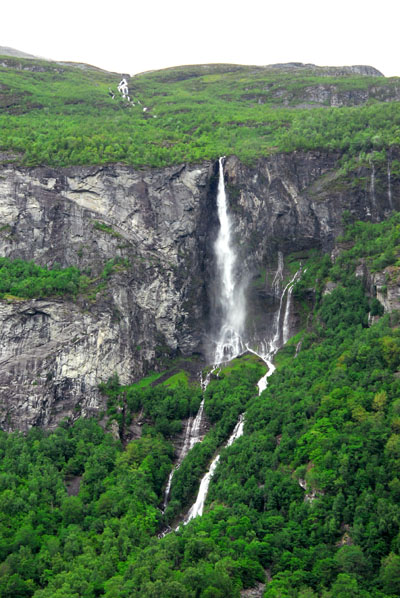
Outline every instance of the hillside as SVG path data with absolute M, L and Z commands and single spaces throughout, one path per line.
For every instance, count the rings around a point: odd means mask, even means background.
M 323 67 L 293 63 L 261 67 L 221 64 L 184 66 L 134 75 L 110 73 L 89 65 L 3 55 L 0 59 L 0 597 L 11 598 L 391 598 L 400 595 L 400 216 L 400 78 L 386 78 L 371 66 Z
M 17 433 L 0 435 L 3 524 L 1 596 L 70 597 L 80 596 L 137 597 L 247 597 L 246 588 L 257 587 L 257 596 L 386 598 L 400 595 L 399 525 L 399 390 L 400 344 L 397 311 L 380 318 L 383 308 L 368 292 L 367 278 L 360 277 L 360 259 L 369 277 L 383 265 L 398 289 L 399 215 L 382 225 L 351 224 L 340 244 L 354 247 L 340 250 L 334 263 L 327 257 L 309 256 L 306 274 L 293 290 L 297 301 L 304 304 L 304 327 L 277 356 L 277 368 L 266 391 L 258 398 L 254 383 L 261 374 L 260 365 L 242 360 L 216 375 L 206 390 L 205 412 L 213 427 L 203 442 L 192 449 L 176 475 L 170 504 L 164 515 L 159 510 L 173 452 L 171 441 L 180 426 L 180 420 L 197 411 L 201 392 L 181 377 L 179 382 L 166 375 L 162 382 L 149 379 L 136 387 L 122 388 L 114 378 L 104 388 L 108 398 L 108 416 L 117 421 L 121 434 L 138 412 L 145 421 L 141 436 L 122 446 L 92 420 L 80 420 L 72 427 L 65 424 L 51 434 L 34 427 L 25 437 Z M 231 431 L 236 417 L 246 407 L 245 434 L 223 453 L 210 490 L 206 514 L 160 540 L 153 538 L 190 501 L 210 456 Z M 310 306 L 310 288 L 317 295 Z M 297 268 L 296 256 L 291 257 L 292 268 Z
M 205 65 L 181 67 L 140 74 L 129 79 L 130 103 L 116 91 L 121 76 L 84 65 L 75 65 L 6 57 L 0 61 L 0 150 L 4 151 L 3 160 L 13 160 L 28 166 L 43 165 L 57 166 L 120 163 L 133 165 L 158 167 L 185 162 L 196 162 L 233 154 L 248 163 L 275 152 L 302 150 L 336 150 L 344 153 L 346 161 L 358 154 L 381 150 L 399 142 L 399 112 L 400 86 L 398 78 L 385 79 L 372 67 L 326 67 L 283 65 L 256 67 L 228 65 Z

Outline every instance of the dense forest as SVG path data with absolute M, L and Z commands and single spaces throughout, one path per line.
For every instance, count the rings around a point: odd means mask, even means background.
M 107 413 L 47 432 L 34 427 L 25 435 L 0 433 L 1 536 L 0 596 L 8 597 L 92 598 L 96 597 L 235 598 L 242 590 L 267 581 L 264 597 L 381 598 L 400 595 L 400 469 L 400 341 L 398 313 L 385 314 L 354 272 L 361 259 L 371 269 L 388 266 L 392 275 L 398 269 L 397 256 L 400 243 L 399 214 L 380 224 L 349 222 L 340 243 L 346 246 L 333 263 L 327 255 L 310 254 L 306 272 L 293 292 L 304 313 L 304 329 L 281 350 L 267 388 L 259 397 L 255 383 L 266 369 L 255 356 L 245 356 L 214 373 L 205 394 L 205 408 L 211 427 L 204 440 L 191 451 L 176 474 L 167 511 L 161 512 L 164 488 L 175 456 L 172 441 L 187 417 L 197 411 L 201 396 L 201 387 L 186 374 L 150 375 L 141 383 L 122 388 L 115 376 L 101 386 L 108 400 Z M 176 524 L 195 496 L 199 482 L 217 448 L 223 446 L 240 412 L 246 411 L 244 435 L 223 452 L 210 487 L 205 514 L 159 540 L 156 536 L 170 524 Z M 141 438 L 129 439 L 127 430 L 139 412 L 144 423 Z M 122 442 L 107 431 L 116 420 Z M 298 268 L 295 254 L 290 267 Z
M 343 235 L 335 241 L 334 251 L 324 254 L 317 248 L 286 255 L 282 271 L 282 289 L 303 266 L 292 290 L 299 332 L 275 355 L 276 368 L 261 396 L 256 383 L 266 372 L 265 362 L 249 352 L 220 367 L 202 369 L 200 380 L 200 355 L 184 358 L 163 351 L 155 371 L 124 386 L 116 374 L 98 384 L 105 409 L 84 419 L 77 403 L 74 416 L 52 429 L 32 428 L 25 433 L 0 431 L 0 598 L 244 598 L 251 587 L 265 598 L 392 598 L 400 595 L 400 313 L 383 307 L 372 282 L 374 273 L 381 275 L 380 299 L 400 280 L 400 212 L 381 222 L 358 222 L 347 212 L 343 214 Z M 321 150 L 335 154 L 334 188 L 375 193 L 384 180 L 389 196 L 400 178 L 400 88 L 399 79 L 363 75 L 347 70 L 311 67 L 211 65 L 187 66 L 129 76 L 129 101 L 116 91 L 121 76 L 89 66 L 5 57 L 0 60 L 0 163 L 6 174 L 8 165 L 18 168 L 124 164 L 140 169 L 212 160 L 224 155 L 235 155 L 246 165 L 278 152 Z M 130 271 L 128 258 L 107 256 L 95 270 L 44 264 L 0 256 L 0 304 L 7 305 L 38 298 L 65 299 L 87 311 L 120 271 Z M 174 472 L 166 509 L 164 503 L 167 480 L 176 465 L 186 423 L 195 417 L 203 398 L 206 425 L 202 442 L 196 443 Z M 196 497 L 201 480 L 217 453 L 221 457 L 210 484 L 204 514 L 183 525 L 183 519 Z M 123 237 L 109 223 L 92 219 L 90 225 L 100 236 Z M 244 414 L 244 434 L 229 447 L 225 446 L 240 415 Z M 12 235 L 10 224 L 0 224 L 3 236 Z M 370 179 L 363 181 L 360 166 L 367 166 Z M 263 284 L 275 275 L 263 269 Z

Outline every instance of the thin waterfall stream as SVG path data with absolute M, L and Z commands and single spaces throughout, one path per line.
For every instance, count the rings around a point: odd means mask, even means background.
M 391 179 L 391 164 L 388 158 L 387 165 L 387 170 L 388 190 L 388 199 L 389 205 L 391 210 L 393 210 L 392 194 Z
M 268 379 L 275 369 L 272 362 L 275 354 L 284 342 L 288 340 L 290 332 L 289 326 L 292 292 L 294 284 L 300 275 L 301 269 L 297 272 L 285 287 L 281 295 L 279 308 L 276 316 L 272 341 L 266 344 L 267 350 L 261 354 L 254 352 L 242 339 L 242 329 L 245 317 L 244 289 L 242 285 L 234 283 L 236 258 L 232 245 L 230 232 L 231 226 L 228 211 L 224 180 L 223 165 L 223 158 L 219 159 L 219 178 L 217 204 L 220 223 L 220 229 L 215 248 L 219 274 L 222 280 L 221 289 L 221 301 L 225 305 L 219 341 L 216 346 L 214 365 L 228 361 L 247 350 L 257 355 L 266 363 L 268 370 L 258 383 L 259 395 L 266 388 Z M 207 495 L 210 482 L 220 459 L 220 451 L 211 462 L 208 472 L 202 478 L 196 500 L 188 512 L 184 520 L 184 525 L 195 517 L 202 514 Z M 245 414 L 241 414 L 233 431 L 224 448 L 228 447 L 243 434 Z M 279 284 L 283 279 L 283 254 L 279 251 L 278 258 L 278 268 L 273 281 L 273 286 L 276 293 L 279 288 Z M 286 297 L 285 312 L 282 320 L 281 314 L 285 295 Z
M 218 335 L 214 343 L 214 366 L 202 384 L 203 392 L 205 391 L 212 373 L 221 363 L 225 363 L 248 351 L 257 355 L 267 364 L 268 372 L 258 381 L 259 395 L 266 388 L 269 376 L 274 372 L 273 358 L 278 350 L 290 338 L 290 318 L 293 286 L 301 274 L 301 267 L 286 285 L 280 295 L 279 307 L 275 315 L 271 339 L 262 343 L 259 352 L 252 349 L 243 339 L 243 331 L 246 312 L 244 290 L 244 284 L 237 276 L 237 257 L 233 248 L 231 232 L 231 222 L 228 211 L 228 205 L 225 188 L 223 165 L 224 158 L 222 156 L 219 160 L 219 175 L 217 199 L 218 215 L 220 226 L 214 248 L 217 267 L 217 280 L 219 292 L 218 308 L 221 314 L 221 324 Z M 189 421 L 186 429 L 184 446 L 179 456 L 177 464 L 170 474 L 165 495 L 164 510 L 167 505 L 173 474 L 180 465 L 184 457 L 194 445 L 201 440 L 200 433 L 204 407 L 204 396 L 195 419 Z M 210 482 L 220 459 L 220 450 L 215 456 L 201 482 L 196 500 L 189 510 L 183 521 L 185 525 L 192 519 L 202 514 Z M 223 448 L 229 447 L 243 434 L 245 417 L 242 412 L 230 436 Z M 274 293 L 277 297 L 283 280 L 283 254 L 278 252 L 278 267 L 273 282 Z

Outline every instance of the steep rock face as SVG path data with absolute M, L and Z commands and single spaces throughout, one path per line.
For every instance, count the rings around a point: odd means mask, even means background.
M 1 304 L 2 319 L 0 369 L 1 426 L 5 428 L 25 428 L 34 424 L 54 425 L 61 417 L 99 408 L 101 401 L 97 386 L 116 371 L 122 383 L 127 383 L 157 364 L 156 358 L 175 353 L 190 354 L 200 348 L 206 305 L 202 272 L 207 251 L 204 247 L 209 214 L 209 163 L 198 167 L 169 168 L 161 171 L 134 171 L 126 167 L 53 169 L 33 169 L 3 168 L 0 173 L 0 255 L 33 260 L 43 265 L 76 265 L 101 285 L 96 297 L 82 297 L 76 301 L 21 301 Z M 116 258 L 127 260 L 109 280 L 106 289 L 101 274 L 108 260 Z
M 250 282 L 248 286 L 248 308 L 249 316 L 247 324 L 249 336 L 257 340 L 268 337 L 273 327 L 273 313 L 279 300 L 273 283 L 274 275 L 278 267 L 277 258 L 279 250 L 283 255 L 298 252 L 300 262 L 302 252 L 311 248 L 329 251 L 333 246 L 335 238 L 343 231 L 342 217 L 345 212 L 354 220 L 382 220 L 394 209 L 400 209 L 400 186 L 398 180 L 388 180 L 386 166 L 379 169 L 362 167 L 349 178 L 343 178 L 338 171 L 338 156 L 332 153 L 297 152 L 290 154 L 278 154 L 259 161 L 254 168 L 245 167 L 234 157 L 228 158 L 225 165 L 226 182 L 235 224 L 236 243 L 239 248 L 243 276 L 247 276 Z M 295 313 L 291 315 L 291 330 L 296 326 Z M 283 287 L 283 280 L 279 286 L 280 292 Z M 283 278 L 287 281 L 288 272 Z
M 383 307 L 385 313 L 389 313 L 400 310 L 400 268 L 396 265 L 392 265 L 385 267 L 382 271 L 374 272 L 370 271 L 365 260 L 361 260 L 356 269 L 356 276 L 361 279 L 370 297 L 376 298 Z
M 304 89 L 302 95 L 303 102 L 311 102 L 317 107 L 324 106 L 331 107 L 354 106 L 366 104 L 371 99 L 383 102 L 399 101 L 400 97 L 400 87 L 390 87 L 383 85 L 372 85 L 367 89 L 342 90 L 339 86 L 332 84 L 318 84 L 320 85 L 309 86 Z M 287 104 L 294 99 L 289 96 L 285 97 Z M 306 106 L 303 107 L 313 107 L 312 105 Z
M 219 164 L 205 162 L 200 165 L 138 171 L 123 166 L 56 169 L 3 167 L 0 172 L 0 255 L 34 260 L 43 265 L 77 266 L 88 275 L 96 289 L 91 294 L 69 300 L 1 301 L 0 306 L 0 425 L 4 428 L 25 428 L 37 424 L 53 427 L 62 417 L 73 417 L 103 408 L 97 384 L 116 372 L 123 383 L 128 383 L 153 368 L 160 368 L 160 358 L 178 354 L 207 353 L 207 333 L 219 323 L 213 321 L 214 273 L 213 245 L 217 231 L 216 195 Z M 379 220 L 400 204 L 400 184 L 392 179 L 388 193 L 386 170 L 374 171 L 365 167 L 355 174 L 356 186 L 342 180 L 337 171 L 337 155 L 299 152 L 288 155 L 272 155 L 250 168 L 231 156 L 225 161 L 225 177 L 235 240 L 239 255 L 240 276 L 248 281 L 248 340 L 258 341 L 270 337 L 279 297 L 287 272 L 283 271 L 281 285 L 272 285 L 279 253 L 303 252 L 313 247 L 329 250 L 342 227 L 342 214 L 346 209 L 354 218 Z M 108 260 L 116 258 L 124 260 L 107 281 L 103 272 Z M 296 328 L 296 313 L 292 310 L 290 320 L 291 332 Z

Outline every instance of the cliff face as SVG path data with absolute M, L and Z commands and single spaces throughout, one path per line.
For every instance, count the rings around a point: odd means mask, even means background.
M 400 182 L 389 177 L 387 165 L 382 165 L 380 169 L 362 167 L 350 177 L 343 177 L 338 170 L 338 155 L 323 153 L 298 153 L 291 154 L 277 154 L 260 162 L 252 169 L 245 167 L 233 156 L 228 159 L 225 166 L 226 179 L 235 221 L 236 238 L 240 253 L 243 276 L 248 276 L 248 318 L 247 327 L 250 337 L 257 342 L 269 336 L 273 323 L 273 314 L 279 301 L 273 284 L 274 274 L 278 268 L 278 251 L 284 254 L 297 253 L 300 263 L 307 249 L 314 248 L 326 252 L 332 249 L 335 239 L 343 230 L 342 216 L 345 212 L 351 220 L 382 220 L 394 209 L 400 209 Z M 290 330 L 295 331 L 297 321 L 293 314 Z
M 135 172 L 125 167 L 22 170 L 4 167 L 0 174 L 0 211 L 1 215 L 0 254 L 14 258 L 32 259 L 43 265 L 76 265 L 94 280 L 98 279 L 100 291 L 75 301 L 45 300 L 2 302 L 0 341 L 1 350 L 0 373 L 1 423 L 4 428 L 25 427 L 35 424 L 53 425 L 63 417 L 101 408 L 97 384 L 116 372 L 124 384 L 140 376 L 156 363 L 156 359 L 179 352 L 185 355 L 198 350 L 201 343 L 205 308 L 203 275 L 208 214 L 212 212 L 208 193 L 209 163 L 197 168 L 171 168 L 160 171 Z M 101 274 L 107 262 L 117 257 L 129 261 L 104 284 Z
M 206 352 L 208 331 L 215 323 L 210 320 L 213 300 L 213 243 L 218 225 L 216 211 L 217 164 L 205 162 L 200 165 L 138 171 L 123 166 L 57 169 L 3 167 L 0 172 L 0 255 L 30 259 L 43 265 L 77 266 L 98 284 L 97 291 L 73 301 L 49 300 L 0 302 L 0 424 L 4 429 L 23 428 L 38 424 L 53 427 L 60 419 L 103 409 L 97 385 L 116 372 L 125 384 L 159 366 L 161 357 Z M 269 156 L 250 169 L 232 156 L 226 160 L 225 175 L 243 277 L 248 280 L 249 336 L 257 340 L 266 336 L 270 322 L 268 315 L 276 301 L 269 274 L 276 270 L 278 250 L 286 254 L 315 247 L 328 251 L 341 228 L 342 212 L 347 209 L 357 218 L 383 219 L 400 197 L 397 181 L 391 181 L 388 194 L 386 172 L 372 174 L 368 168 L 356 174 L 362 183 L 355 187 L 343 182 L 337 172 L 337 156 L 316 153 Z M 116 258 L 124 260 L 105 284 L 102 273 L 107 262 Z

